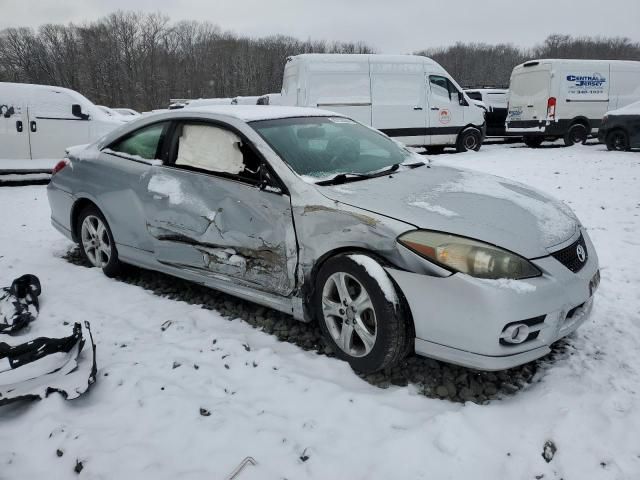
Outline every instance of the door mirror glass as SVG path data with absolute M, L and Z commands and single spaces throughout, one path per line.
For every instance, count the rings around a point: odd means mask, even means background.
M 464 96 L 463 92 L 458 92 L 458 100 L 460 105 L 463 106 L 468 106 L 468 104 Z
M 82 110 L 81 105 L 77 104 L 73 104 L 71 109 L 72 115 L 83 120 L 87 120 L 89 117 L 89 115 L 82 112 Z

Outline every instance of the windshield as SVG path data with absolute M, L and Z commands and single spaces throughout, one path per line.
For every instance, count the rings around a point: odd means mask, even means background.
M 365 174 L 403 163 L 414 155 L 383 135 L 350 119 L 341 117 L 303 117 L 257 121 L 249 123 L 261 136 L 296 173 L 318 180 L 345 173 Z

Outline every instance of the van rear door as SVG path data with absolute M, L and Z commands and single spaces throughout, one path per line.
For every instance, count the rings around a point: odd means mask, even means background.
M 4 85 L 0 84 L 0 159 L 31 159 L 29 139 L 28 120 L 26 103 L 20 99 L 17 90 L 13 85 L 7 84 Z
M 537 125 L 538 121 L 546 119 L 547 113 L 547 103 L 550 96 L 551 68 L 550 64 L 541 64 L 537 62 L 529 62 L 533 65 L 527 66 L 516 67 L 513 72 L 510 80 L 509 97 L 509 109 L 506 122 L 534 121 Z M 521 124 L 522 127 L 526 127 L 526 124 Z M 512 126 L 518 128 L 517 124 Z
M 403 143 L 414 146 L 421 146 L 426 145 L 427 111 L 425 89 L 424 71 L 422 63 L 401 63 L 389 62 L 379 63 L 372 60 L 371 67 L 372 115 L 372 126 Z
M 90 122 L 88 118 L 80 118 L 72 115 L 72 105 L 78 101 L 63 90 L 37 88 L 33 93 L 29 108 L 29 123 L 27 127 L 30 133 L 31 155 L 33 159 L 59 159 L 64 157 L 66 147 L 81 144 L 89 143 L 89 128 Z

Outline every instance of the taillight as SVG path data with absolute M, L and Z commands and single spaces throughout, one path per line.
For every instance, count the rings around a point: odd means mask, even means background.
M 52 175 L 56 174 L 66 167 L 66 166 L 70 164 L 70 161 L 66 158 L 57 163 L 53 168 L 52 171 Z
M 551 120 L 555 119 L 556 109 L 556 98 L 554 97 L 550 97 L 549 99 L 548 97 L 547 108 L 547 119 Z

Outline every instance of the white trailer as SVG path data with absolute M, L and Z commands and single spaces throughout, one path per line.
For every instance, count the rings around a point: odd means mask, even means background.
M 288 58 L 285 66 L 281 97 L 277 103 L 285 105 L 317 107 L 342 113 L 375 128 L 408 145 L 415 146 L 425 146 L 430 151 L 442 150 L 446 146 L 455 146 L 458 151 L 479 150 L 483 139 L 485 126 L 483 110 L 472 102 L 457 83 L 439 64 L 428 57 L 409 55 L 329 54 L 304 54 Z
M 506 123 L 506 132 L 523 135 L 526 144 L 532 147 L 538 146 L 545 140 L 554 140 L 562 137 L 566 145 L 585 142 L 589 135 L 596 135 L 602 118 L 607 111 L 625 106 L 640 99 L 640 61 L 599 60 L 539 59 L 526 62 L 514 68 L 510 80 L 508 113 Z

